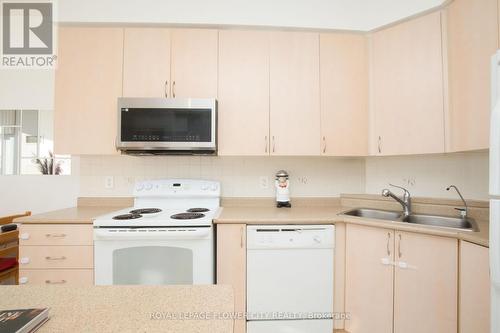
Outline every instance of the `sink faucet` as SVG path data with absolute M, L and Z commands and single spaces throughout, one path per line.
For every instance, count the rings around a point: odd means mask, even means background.
M 404 191 L 403 200 L 401 199 L 388 189 L 384 189 L 382 192 L 382 196 L 386 197 L 390 197 L 392 198 L 402 205 L 403 209 L 403 214 L 405 218 L 411 214 L 411 198 L 410 194 L 408 190 L 400 186 L 389 184 L 389 185 L 403 190 Z
M 465 208 L 456 208 L 454 209 L 459 211 L 461 216 L 463 219 L 467 218 L 468 214 L 468 209 L 466 201 L 459 190 L 457 186 L 453 185 L 451 185 L 445 189 L 448 191 L 452 188 L 454 188 L 460 197 L 463 203 L 464 207 Z

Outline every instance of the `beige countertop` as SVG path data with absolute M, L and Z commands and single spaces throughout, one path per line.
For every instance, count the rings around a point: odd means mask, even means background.
M 272 205 L 272 200 L 261 201 L 252 199 L 223 200 L 221 213 L 214 220 L 215 224 L 304 224 L 317 224 L 352 223 L 398 230 L 416 232 L 460 239 L 484 246 L 489 246 L 489 233 L 487 217 L 487 211 L 482 202 L 476 204 L 477 208 L 472 207 L 471 212 L 480 217 L 476 219 L 480 232 L 469 232 L 397 222 L 338 215 L 353 207 L 364 207 L 388 209 L 399 209 L 391 201 L 378 199 L 377 196 L 365 195 L 347 195 L 341 199 L 337 198 L 321 199 L 296 199 L 293 208 L 277 208 Z M 95 217 L 129 206 L 133 203 L 123 199 L 100 199 L 85 199 L 86 205 L 18 218 L 14 222 L 29 224 L 91 224 Z M 456 206 L 456 202 L 448 200 L 422 199 L 415 199 L 414 208 L 425 213 L 429 208 L 433 214 L 451 215 L 455 211 L 451 207 Z M 99 206 L 99 203 L 104 204 L 110 204 L 105 206 Z M 343 205 L 344 201 L 349 205 Z M 441 202 L 437 206 L 435 202 Z
M 81 206 L 52 211 L 45 213 L 37 214 L 30 216 L 21 217 L 14 220 L 15 223 L 34 224 L 92 224 L 95 217 L 120 209 L 120 207 L 112 206 Z
M 214 223 L 219 224 L 236 224 L 240 223 L 247 224 L 331 224 L 343 222 L 404 231 L 415 232 L 432 235 L 455 238 L 463 240 L 484 246 L 489 246 L 489 230 L 487 221 L 476 220 L 479 228 L 479 232 L 462 231 L 435 227 L 412 224 L 402 222 L 378 220 L 341 215 L 341 213 L 352 208 L 350 207 L 339 206 L 323 207 L 319 206 L 303 207 L 303 206 L 288 208 L 236 206 L 232 207 L 223 208 L 218 217 L 214 219 Z
M 50 307 L 49 314 L 50 320 L 40 328 L 39 333 L 76 332 L 142 332 L 229 333 L 233 332 L 233 320 L 219 319 L 234 311 L 234 301 L 231 287 L 219 285 L 205 286 L 91 286 L 87 287 L 65 286 L 1 286 L 0 310 L 46 307 Z M 212 319 L 199 319 L 207 314 Z
M 329 224 L 342 221 L 342 217 L 337 214 L 347 209 L 340 206 L 329 206 L 306 207 L 302 206 L 289 208 L 263 207 L 250 207 L 242 206 L 240 207 L 224 207 L 218 217 L 214 218 L 214 223 L 218 224 L 227 223 L 260 224 Z

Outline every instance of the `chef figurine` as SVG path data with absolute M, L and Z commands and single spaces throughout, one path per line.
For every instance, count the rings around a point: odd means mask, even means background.
M 288 173 L 284 170 L 277 171 L 275 182 L 276 192 L 277 208 L 286 207 L 291 208 L 289 189 L 289 177 Z

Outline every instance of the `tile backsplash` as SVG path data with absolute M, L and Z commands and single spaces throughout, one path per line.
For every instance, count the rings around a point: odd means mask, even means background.
M 378 194 L 390 182 L 406 186 L 414 196 L 445 198 L 455 198 L 457 193 L 444 191 L 445 187 L 451 184 L 458 185 L 468 199 L 488 199 L 488 151 L 414 156 L 352 158 L 316 157 L 234 157 L 188 156 L 154 156 L 150 157 L 120 156 L 82 156 L 73 158 L 73 174 L 79 177 L 80 196 L 130 196 L 135 180 L 167 178 L 197 178 L 219 180 L 222 184 L 222 196 L 227 197 L 274 197 L 274 174 L 281 169 L 288 171 L 291 178 L 291 195 L 297 197 L 318 197 L 337 196 L 342 193 L 367 193 Z M 107 177 L 113 177 L 113 188 L 106 188 L 105 182 Z M 267 179 L 267 189 L 264 183 Z
M 446 187 L 453 184 L 459 187 L 466 199 L 488 200 L 489 158 L 488 151 L 477 151 L 475 152 L 412 156 L 370 157 L 366 159 L 366 193 L 373 194 L 379 194 L 382 188 L 386 188 L 388 183 L 392 183 L 407 187 L 413 196 L 444 198 L 458 198 L 456 191 L 445 191 Z M 401 193 L 396 188 L 395 193 Z
M 222 157 L 200 156 L 153 156 L 149 157 L 123 156 L 80 156 L 76 162 L 79 166 L 74 170 L 80 176 L 80 196 L 128 196 L 132 194 L 133 183 L 137 180 L 167 178 L 196 178 L 218 180 L 222 185 L 222 197 L 267 197 L 274 196 L 274 174 L 281 169 L 285 169 L 290 174 L 291 184 L 291 196 L 337 196 L 341 193 L 365 193 L 365 158 L 292 157 Z M 106 177 L 113 177 L 113 188 L 105 188 Z M 265 185 L 267 180 L 267 189 Z

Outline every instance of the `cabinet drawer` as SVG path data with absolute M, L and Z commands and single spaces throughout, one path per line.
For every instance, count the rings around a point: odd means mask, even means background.
M 21 269 L 19 276 L 19 284 L 22 285 L 24 284 L 35 285 L 93 285 L 93 270 L 89 269 L 81 270 L 39 270 Z
M 19 236 L 21 246 L 26 245 L 93 245 L 93 227 L 90 223 L 89 225 L 21 225 Z
M 47 269 L 58 268 L 84 268 L 93 269 L 93 246 L 21 246 L 19 260 L 21 269 L 33 268 L 40 269 L 49 268 Z

